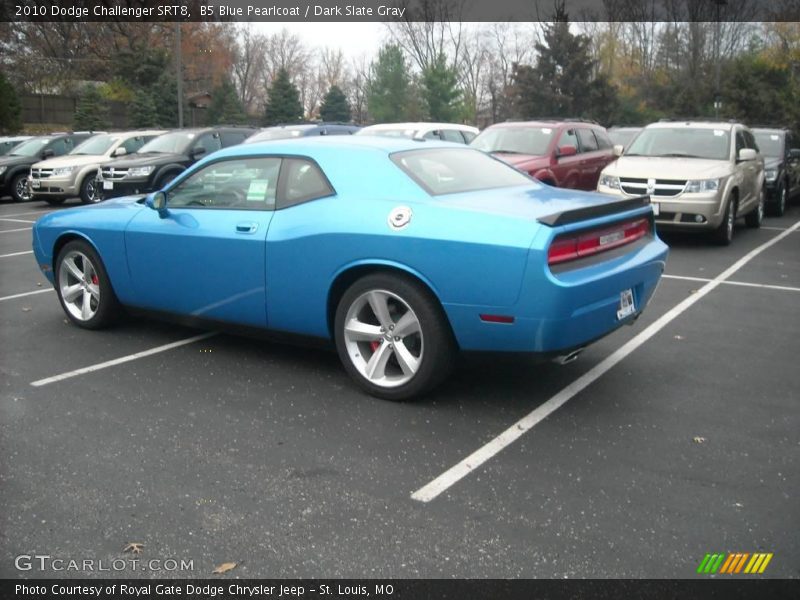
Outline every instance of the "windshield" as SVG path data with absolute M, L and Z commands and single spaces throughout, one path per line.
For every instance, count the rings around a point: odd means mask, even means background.
M 138 152 L 143 154 L 148 152 L 181 154 L 185 152 L 196 137 L 195 133 L 185 132 L 174 132 L 162 135 L 152 140 L 140 148 Z
M 101 155 L 106 153 L 111 147 L 115 143 L 119 140 L 119 137 L 110 135 L 98 135 L 90 138 L 77 146 L 70 154 L 77 155 Z
M 547 127 L 535 127 L 526 126 L 522 127 L 500 127 L 487 129 L 475 138 L 470 145 L 481 150 L 492 153 L 526 154 L 539 156 L 546 154 L 553 135 L 554 129 Z
M 34 156 L 38 154 L 44 146 L 48 144 L 51 140 L 51 138 L 45 137 L 38 137 L 16 146 L 10 154 L 16 156 Z
M 405 151 L 392 154 L 390 159 L 431 195 L 437 195 L 522 185 L 530 185 L 532 180 L 512 167 L 481 152 L 467 148 L 461 149 L 439 148 L 438 149 Z
M 730 132 L 724 129 L 679 127 L 671 128 L 665 126 L 643 130 L 627 149 L 624 156 L 674 157 L 697 158 L 717 160 L 728 160 L 730 155 Z
M 753 133 L 758 147 L 762 155 L 770 157 L 782 157 L 784 153 L 781 134 L 776 132 L 754 131 Z
M 311 127 L 298 127 L 286 128 L 280 127 L 282 128 L 268 129 L 255 134 L 247 139 L 245 143 L 249 143 L 274 140 L 287 139 L 303 136 L 305 131 Z

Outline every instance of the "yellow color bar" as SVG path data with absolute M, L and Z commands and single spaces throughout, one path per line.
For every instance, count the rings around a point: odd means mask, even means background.
M 754 553 L 752 557 L 744 571 L 745 575 L 755 571 L 760 563 L 763 559 L 765 555 L 760 553 Z
M 763 573 L 766 568 L 768 564 L 771 560 L 773 556 L 773 553 L 768 553 L 765 558 L 760 567 L 758 572 L 759 574 Z

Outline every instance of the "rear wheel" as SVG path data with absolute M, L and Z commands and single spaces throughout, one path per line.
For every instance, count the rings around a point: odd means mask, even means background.
M 718 244 L 726 246 L 731 244 L 733 238 L 736 215 L 736 202 L 733 197 L 727 204 L 723 219 L 718 228 L 714 231 L 713 235 L 714 239 Z
M 751 228 L 759 228 L 761 225 L 763 220 L 765 209 L 765 191 L 762 186 L 756 208 L 746 215 L 745 220 L 747 226 Z
M 62 307 L 70 320 L 78 326 L 89 329 L 98 329 L 113 323 L 119 316 L 121 309 L 101 259 L 88 243 L 76 240 L 66 244 L 60 251 L 55 265 L 56 289 Z
M 771 214 L 779 217 L 784 215 L 786 207 L 788 193 L 785 181 L 780 187 L 776 195 L 775 203 L 771 207 Z
M 355 282 L 343 295 L 337 308 L 335 319 L 335 339 L 338 353 L 345 368 L 358 385 L 374 396 L 395 401 L 409 400 L 431 390 L 448 376 L 452 368 L 456 351 L 456 347 L 446 316 L 428 290 L 412 279 L 398 275 L 381 273 L 367 276 Z
M 174 172 L 172 173 L 168 173 L 160 177 L 156 185 L 155 190 L 161 190 L 179 174 Z

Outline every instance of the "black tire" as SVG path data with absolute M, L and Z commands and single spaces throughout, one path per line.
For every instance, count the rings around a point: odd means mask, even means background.
M 447 318 L 438 302 L 426 288 L 410 277 L 389 273 L 376 273 L 359 279 L 349 287 L 340 300 L 336 311 L 334 329 L 336 346 L 340 359 L 348 373 L 360 387 L 373 396 L 394 401 L 412 400 L 430 391 L 447 378 L 453 368 L 457 347 Z M 391 330 L 410 312 L 418 332 L 395 338 L 391 331 L 378 335 L 377 341 L 354 341 L 345 331 L 346 322 L 364 299 L 373 293 L 385 296 L 392 321 Z M 381 371 L 386 384 L 377 384 L 360 370 L 369 368 L 369 360 L 382 351 L 388 356 Z M 400 355 L 410 356 L 416 360 L 415 370 L 409 375 L 401 366 Z M 410 378 L 401 384 L 387 382 L 392 375 L 401 381 L 405 378 Z M 377 319 L 372 327 L 378 328 L 381 321 Z M 369 357 L 358 352 L 371 352 Z M 403 352 L 397 352 L 402 346 Z
M 712 234 L 715 242 L 720 245 L 727 246 L 731 244 L 735 227 L 736 213 L 736 198 L 731 198 L 727 203 L 723 219 L 718 228 Z
M 17 202 L 28 202 L 33 198 L 28 188 L 28 174 L 23 172 L 23 173 L 18 174 L 12 178 L 10 189 L 13 200 Z
M 160 176 L 154 190 L 163 190 L 166 185 L 176 178 L 179 173 L 177 172 L 171 172 Z
M 788 194 L 786 182 L 783 182 L 777 192 L 776 197 L 770 208 L 770 214 L 777 217 L 780 217 L 784 215 L 788 198 Z
M 91 245 L 81 240 L 68 242 L 60 251 L 55 266 L 55 287 L 60 302 L 68 318 L 77 326 L 88 329 L 101 329 L 117 321 L 121 313 L 121 307 L 115 294 L 106 270 L 100 258 Z M 65 289 L 78 287 L 78 294 L 81 298 L 81 306 L 77 306 L 77 295 L 74 300 L 65 297 Z M 63 264 L 69 260 L 85 275 L 83 279 Z M 96 296 L 90 291 L 93 284 L 98 291 Z M 83 314 L 83 310 L 88 300 L 88 310 Z
M 87 204 L 99 203 L 102 199 L 97 188 L 96 181 L 96 173 L 91 173 L 86 175 L 81 183 L 79 191 L 79 195 L 82 203 Z
M 44 200 L 50 205 L 55 206 L 62 205 L 66 200 L 66 198 L 52 197 L 45 197 Z M 39 199 L 35 195 L 32 199 L 37 200 Z
M 765 211 L 765 203 L 766 193 L 763 187 L 760 192 L 758 203 L 755 209 L 751 210 L 745 217 L 745 222 L 748 228 L 760 228 L 761 224 L 762 224 Z

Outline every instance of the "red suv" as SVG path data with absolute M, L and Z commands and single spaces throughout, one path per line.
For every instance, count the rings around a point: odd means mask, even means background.
M 612 143 L 603 127 L 592 121 L 572 120 L 539 120 L 523 122 L 508 122 L 492 125 L 479 134 L 469 145 L 492 154 L 549 185 L 586 190 L 596 190 L 599 176 L 604 167 L 616 159 Z

